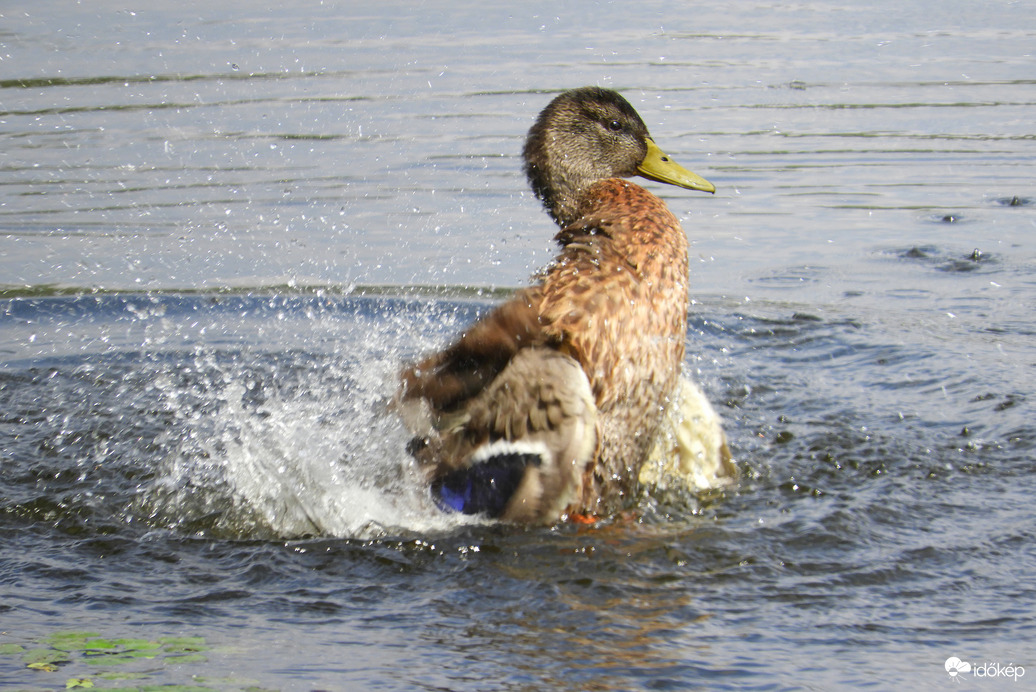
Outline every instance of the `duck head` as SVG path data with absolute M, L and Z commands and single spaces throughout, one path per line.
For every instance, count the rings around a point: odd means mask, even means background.
M 712 193 L 716 189 L 711 183 L 674 162 L 654 143 L 643 121 L 631 105 L 618 92 L 597 87 L 585 87 L 564 92 L 553 100 L 541 113 L 529 132 L 524 148 L 525 172 L 535 193 L 558 224 L 564 226 L 576 219 L 582 194 L 595 183 L 608 178 L 642 176 L 655 181 Z

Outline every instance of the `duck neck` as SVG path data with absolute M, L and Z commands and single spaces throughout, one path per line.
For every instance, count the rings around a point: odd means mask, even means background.
M 565 228 L 578 220 L 581 215 L 580 208 L 582 206 L 577 203 L 578 197 L 563 195 L 557 195 L 552 198 L 542 198 L 544 206 L 551 217 L 560 228 Z
M 530 184 L 537 198 L 541 200 L 545 209 L 555 222 L 563 228 L 579 218 L 582 194 L 586 191 L 562 175 L 554 174 L 538 170 L 531 165 L 527 171 Z

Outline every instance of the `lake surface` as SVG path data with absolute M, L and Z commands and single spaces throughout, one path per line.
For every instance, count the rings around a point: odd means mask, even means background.
M 909 3 L 598 4 L 593 11 L 534 2 L 515 7 L 460 3 L 285 3 L 266 11 L 243 1 L 131 10 L 118 3 L 17 2 L 0 13 L 0 679 L 11 689 L 169 685 L 218 690 L 837 689 L 1025 689 L 1036 677 L 1036 324 L 1036 13 L 1031 2 L 925 2 Z M 553 228 L 520 176 L 520 145 L 535 116 L 557 91 L 592 83 L 619 89 L 633 103 L 666 153 L 717 184 L 715 197 L 645 183 L 671 205 L 691 239 L 692 298 L 686 367 L 719 407 L 743 478 L 735 490 L 707 496 L 643 497 L 633 515 L 590 526 L 517 529 L 440 515 L 414 480 L 400 424 L 382 412 L 400 364 L 442 344 L 551 258 Z M 972 665 L 949 676 L 950 656 Z

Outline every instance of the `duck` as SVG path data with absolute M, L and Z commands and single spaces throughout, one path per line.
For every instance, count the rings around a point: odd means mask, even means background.
M 562 91 L 547 104 L 529 130 L 522 153 L 527 182 L 557 226 L 558 255 L 525 286 L 474 323 L 445 348 L 403 368 L 392 404 L 413 436 L 408 446 L 436 504 L 443 510 L 519 524 L 551 524 L 563 521 L 595 521 L 627 508 L 644 483 L 695 490 L 728 484 L 736 473 L 718 416 L 698 387 L 682 374 L 689 303 L 688 240 L 679 222 L 661 199 L 629 179 L 633 177 L 714 194 L 714 184 L 676 163 L 658 147 L 635 108 L 615 90 L 592 86 Z

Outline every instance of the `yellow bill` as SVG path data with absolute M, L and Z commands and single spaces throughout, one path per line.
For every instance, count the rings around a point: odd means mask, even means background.
M 715 193 L 715 186 L 704 178 L 682 167 L 667 156 L 652 140 L 647 139 L 648 151 L 643 161 L 638 165 L 638 173 L 648 179 L 689 189 Z

